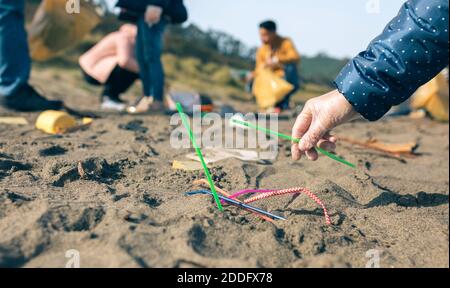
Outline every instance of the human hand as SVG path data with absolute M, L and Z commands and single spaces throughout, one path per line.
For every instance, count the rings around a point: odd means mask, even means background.
M 266 60 L 265 67 L 271 69 L 271 70 L 275 70 L 279 68 L 281 66 L 277 58 L 268 57 Z
M 357 118 L 359 115 L 342 94 L 336 90 L 322 96 L 309 100 L 301 113 L 298 117 L 292 131 L 292 138 L 301 139 L 300 143 L 293 143 L 291 150 L 293 160 L 300 160 L 303 154 L 306 154 L 307 158 L 314 161 L 318 159 L 318 154 L 315 148 L 317 146 L 333 153 L 336 147 L 337 138 L 330 135 L 330 131 L 337 126 Z
M 152 5 L 148 5 L 146 11 L 145 16 L 145 20 L 147 23 L 152 25 L 160 22 L 163 10 L 161 7 Z
M 253 81 L 256 77 L 256 76 L 255 72 L 249 72 L 251 73 L 247 73 L 245 76 L 245 82 L 248 82 L 246 83 Z

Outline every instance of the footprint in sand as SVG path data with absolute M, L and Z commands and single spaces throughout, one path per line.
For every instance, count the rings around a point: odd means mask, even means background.
M 39 226 L 46 230 L 61 231 L 69 232 L 76 231 L 78 232 L 83 231 L 89 231 L 98 225 L 103 219 L 106 212 L 103 207 L 89 207 L 87 208 L 63 206 L 65 207 L 56 207 L 50 209 L 42 215 L 38 221 Z
M 248 187 L 253 187 L 257 189 L 260 188 L 260 183 L 262 179 L 270 176 L 275 174 L 277 170 L 273 167 L 269 166 L 270 167 L 265 167 L 262 169 L 255 165 L 249 164 L 243 164 L 242 167 L 246 179 L 246 183 Z
M 42 149 L 39 152 L 39 156 L 46 157 L 53 156 L 57 156 L 64 155 L 67 151 L 68 150 L 58 145 L 56 145 L 48 148 Z
M 115 164 L 109 164 L 104 158 L 93 157 L 80 162 L 54 161 L 48 162 L 46 166 L 44 167 L 43 178 L 49 181 L 54 187 L 63 187 L 68 183 L 83 179 L 109 184 L 120 178 L 121 174 L 120 168 Z
M 15 172 L 20 171 L 26 171 L 31 170 L 32 166 L 29 164 L 20 162 L 15 160 L 10 156 L 1 153 L 0 158 L 0 180 L 3 178 L 8 176 Z

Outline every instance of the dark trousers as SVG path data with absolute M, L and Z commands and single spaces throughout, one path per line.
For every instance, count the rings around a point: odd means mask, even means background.
M 84 79 L 90 84 L 98 86 L 104 86 L 104 91 L 103 89 L 102 97 L 106 96 L 113 100 L 117 100 L 121 94 L 126 92 L 133 84 L 139 78 L 139 74 L 124 69 L 117 65 L 113 70 L 110 75 L 107 81 L 103 84 L 102 84 L 92 77 L 83 71 Z
M 153 96 L 156 101 L 163 101 L 164 93 L 164 81 L 165 81 L 163 65 L 162 64 L 161 57 L 163 46 L 163 37 L 166 25 L 165 20 L 161 20 L 159 23 L 149 26 L 145 21 L 143 17 L 141 17 L 138 22 L 138 32 L 136 48 L 136 54 L 140 69 L 140 77 L 143 84 L 143 90 L 144 96 Z
M 287 64 L 284 69 L 285 71 L 285 80 L 294 86 L 294 89 L 287 95 L 285 97 L 280 103 L 278 103 L 276 107 L 279 108 L 284 109 L 288 109 L 289 107 L 291 97 L 300 89 L 300 84 L 298 70 L 297 64 Z
M 0 101 L 2 97 L 13 97 L 18 90 L 28 83 L 30 73 L 31 63 L 28 48 L 27 37 L 24 24 L 24 10 L 25 0 L 0 0 Z

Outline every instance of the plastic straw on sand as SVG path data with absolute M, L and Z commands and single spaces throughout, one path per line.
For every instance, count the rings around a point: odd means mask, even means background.
M 276 132 L 272 130 L 261 127 L 248 122 L 236 119 L 231 119 L 234 123 L 240 125 L 261 131 L 269 135 L 274 135 L 279 137 L 280 138 L 291 141 L 297 143 L 298 143 L 302 140 L 301 139 L 297 139 L 290 136 L 282 133 Z M 336 155 L 318 147 L 314 148 L 322 154 L 336 161 L 348 166 L 352 168 L 356 168 L 356 165 L 345 160 Z
M 218 195 L 210 172 L 207 166 L 203 156 L 200 148 L 197 144 L 194 134 L 190 126 L 190 124 L 186 116 L 180 103 L 177 103 L 176 106 L 179 114 L 181 118 L 182 122 L 189 134 L 190 139 L 193 146 L 199 158 L 210 186 L 211 192 L 213 195 L 218 208 L 220 211 L 224 211 Z

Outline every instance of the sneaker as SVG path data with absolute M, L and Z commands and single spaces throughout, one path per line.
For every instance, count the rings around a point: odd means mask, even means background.
M 105 96 L 103 98 L 102 96 L 101 110 L 108 111 L 115 111 L 122 112 L 126 110 L 126 104 L 119 99 L 113 99 L 109 97 Z
M 160 101 L 156 101 L 153 97 L 142 97 L 137 103 L 136 105 L 128 107 L 127 109 L 128 113 L 133 114 L 144 114 L 150 112 L 164 112 L 165 108 L 164 104 Z
M 33 87 L 29 85 L 25 85 L 14 95 L 10 97 L 0 97 L 0 106 L 16 111 L 21 112 L 33 112 L 49 110 L 60 110 L 64 108 L 64 105 L 62 101 L 54 100 L 48 100 L 38 93 Z

